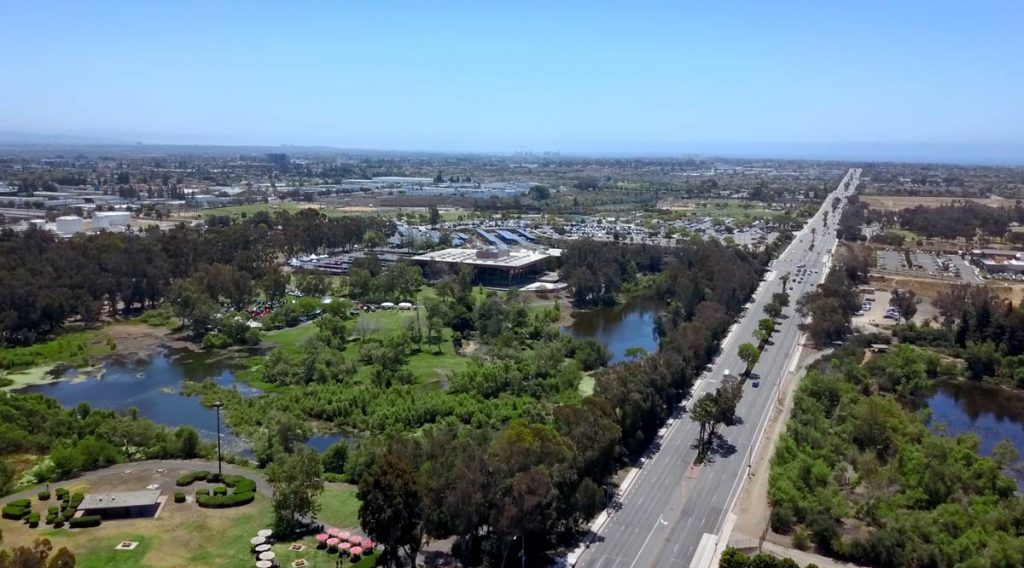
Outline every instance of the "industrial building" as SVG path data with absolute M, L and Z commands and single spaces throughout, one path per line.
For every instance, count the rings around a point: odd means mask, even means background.
M 92 228 L 96 230 L 102 229 L 111 230 L 122 230 L 129 225 L 131 221 L 131 213 L 127 211 L 110 211 L 108 212 L 97 212 L 93 215 L 92 224 Z
M 56 222 L 56 232 L 61 235 L 70 235 L 84 231 L 84 218 L 74 215 L 57 217 Z

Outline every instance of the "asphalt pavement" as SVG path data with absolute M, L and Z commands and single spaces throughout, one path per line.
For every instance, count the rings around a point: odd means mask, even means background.
M 642 464 L 632 482 L 607 512 L 609 516 L 587 548 L 579 555 L 576 566 L 593 568 L 689 567 L 704 534 L 718 534 L 739 490 L 742 479 L 747 475 L 756 445 L 778 396 L 779 383 L 794 364 L 801 339 L 795 307 L 799 297 L 814 289 L 828 269 L 836 241 L 835 229 L 842 208 L 832 211 L 833 196 L 847 197 L 855 191 L 861 170 L 852 168 L 790 245 L 774 263 L 745 312 L 723 343 L 721 354 L 695 386 L 691 397 L 681 405 Z M 782 291 L 784 274 L 789 274 L 790 305 L 752 372 L 760 377 L 759 388 L 747 380 L 737 411 L 741 423 L 719 429 L 724 443 L 718 444 L 705 464 L 693 470 L 699 425 L 686 414 L 686 405 L 718 387 L 725 373 L 739 374 L 746 367 L 736 354 L 739 344 L 756 341 L 753 334 L 773 293 Z M 796 277 L 800 264 L 809 272 L 801 278 Z M 851 187 L 843 189 L 848 179 Z

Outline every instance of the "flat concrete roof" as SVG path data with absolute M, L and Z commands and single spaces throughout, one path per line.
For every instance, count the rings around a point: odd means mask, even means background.
M 508 254 L 498 258 L 481 258 L 477 256 L 477 249 L 452 248 L 411 257 L 415 261 L 425 261 L 464 264 L 479 266 L 502 268 L 521 268 L 543 260 L 552 256 L 546 252 L 523 249 L 508 249 Z
M 92 510 L 116 508 L 131 507 L 148 506 L 156 504 L 161 494 L 161 490 L 141 490 L 137 491 L 102 493 L 91 493 L 86 495 L 80 505 L 78 509 L 87 510 Z

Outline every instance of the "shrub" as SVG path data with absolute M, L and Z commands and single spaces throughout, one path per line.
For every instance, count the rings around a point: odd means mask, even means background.
M 50 499 L 51 495 L 49 491 L 42 491 L 37 494 L 38 501 L 47 501 Z
M 69 528 L 87 528 L 96 527 L 100 525 L 102 521 L 101 517 L 97 515 L 89 515 L 71 519 L 69 522 Z
M 810 540 L 807 532 L 801 529 L 796 529 L 793 533 L 792 538 L 793 546 L 799 550 L 804 551 L 810 548 Z
M 28 515 L 27 521 L 30 528 L 34 528 L 38 527 L 40 519 L 40 514 L 37 512 L 33 512 Z
M 70 522 L 74 517 L 77 511 L 74 509 L 67 509 L 62 515 L 63 519 L 67 522 Z
M 224 483 L 224 476 L 219 473 L 212 473 L 208 475 L 206 480 L 210 483 Z
M 180 491 L 179 491 L 174 494 L 174 502 L 177 503 L 181 503 L 185 502 L 186 498 L 185 493 Z
M 228 488 L 224 486 L 218 486 L 213 489 L 213 494 L 216 496 L 222 496 L 227 495 Z
M 13 520 L 24 520 L 31 512 L 30 501 L 26 499 L 20 499 L 11 502 L 2 508 L 2 518 Z
M 56 499 L 63 500 L 69 495 L 69 491 L 66 488 L 60 487 L 55 490 Z
M 256 483 L 252 479 L 239 475 L 229 475 L 224 477 L 224 484 L 228 487 L 234 489 L 234 494 L 247 493 L 256 493 Z
M 197 496 L 197 502 L 200 507 L 217 509 L 220 508 L 227 508 L 243 506 L 252 502 L 255 497 L 255 493 L 234 493 L 234 494 L 219 496 L 213 496 L 207 495 Z
M 787 534 L 791 531 L 793 526 L 796 521 L 794 513 L 788 506 L 777 504 L 772 508 L 770 520 L 771 527 L 774 532 L 781 534 Z
M 195 497 L 197 501 L 198 501 L 200 497 L 205 496 L 209 496 L 210 494 L 210 490 L 208 489 L 198 489 L 195 493 Z
M 190 485 L 196 481 L 200 481 L 207 480 L 210 475 L 209 471 L 195 471 L 184 474 L 176 479 L 176 485 L 182 487 Z
M 49 506 L 47 510 L 48 513 L 53 514 L 55 515 L 59 513 L 60 509 L 60 507 L 55 505 L 53 506 Z
M 202 341 L 202 347 L 205 349 L 224 349 L 231 346 L 233 342 L 230 338 L 218 332 L 214 332 L 205 336 Z
M 65 524 L 63 520 L 61 520 L 63 519 L 58 517 L 54 522 L 53 525 L 54 528 L 62 528 Z
M 81 503 L 84 499 L 84 494 L 77 492 L 71 495 L 69 506 L 73 508 L 77 508 Z
M 48 513 L 45 519 L 45 524 L 49 525 L 54 524 L 58 517 L 59 516 L 55 513 Z

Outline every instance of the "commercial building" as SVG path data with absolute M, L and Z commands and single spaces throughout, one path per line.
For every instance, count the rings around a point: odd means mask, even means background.
M 558 259 L 561 255 L 561 249 L 538 249 L 512 248 L 505 246 L 495 246 L 478 249 L 460 248 L 451 248 L 411 257 L 413 261 L 425 265 L 435 263 L 459 265 L 467 265 L 473 267 L 476 281 L 487 286 L 508 287 L 530 283 L 543 273 L 557 268 Z
M 1024 273 L 1024 253 L 1009 250 L 987 249 L 976 249 L 971 251 L 971 261 L 977 266 L 983 269 L 989 274 L 1019 274 Z

